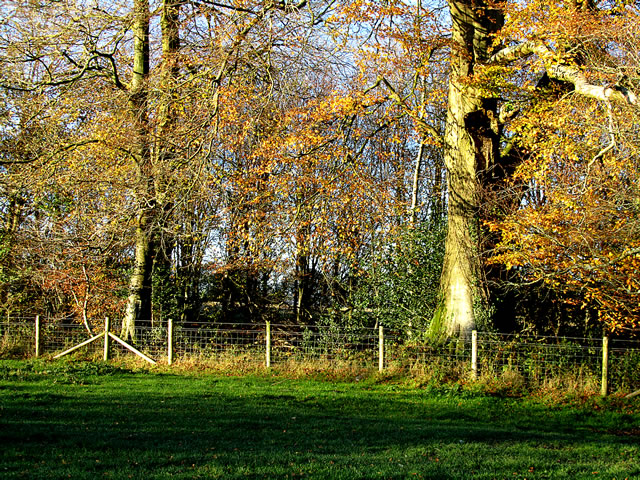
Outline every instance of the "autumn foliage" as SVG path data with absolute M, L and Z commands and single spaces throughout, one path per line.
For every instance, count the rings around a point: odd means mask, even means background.
M 501 240 L 491 259 L 518 273 L 527 282 L 539 281 L 566 296 L 566 301 L 597 312 L 609 331 L 619 331 L 640 326 L 640 285 L 637 274 L 640 263 L 640 234 L 638 108 L 631 100 L 621 102 L 596 100 L 578 94 L 559 83 L 536 85 L 525 82 L 517 87 L 528 91 L 525 113 L 510 123 L 511 141 L 520 148 L 525 159 L 504 186 L 503 197 L 495 206 L 516 205 L 499 220 L 488 220 L 491 230 L 500 233 Z M 578 66 L 588 74 L 590 83 L 610 86 L 624 92 L 634 86 L 626 75 L 638 66 L 638 45 L 634 40 L 638 34 L 638 11 L 621 3 L 605 10 L 580 9 L 569 12 L 559 6 L 548 5 L 544 9 L 531 3 L 517 12 L 503 34 L 515 34 L 527 40 L 542 36 L 561 44 L 565 61 Z M 546 22 L 535 22 L 531 22 L 544 17 Z
M 594 0 L 433 2 L 386 1 L 302 2 L 131 0 L 98 3 L 88 10 L 72 2 L 8 2 L 0 29 L 0 253 L 1 297 L 6 311 L 34 310 L 84 319 L 130 310 L 132 320 L 158 324 L 170 317 L 186 322 L 194 319 L 259 321 L 276 316 L 285 322 L 346 321 L 356 317 L 372 324 L 386 317 L 428 328 L 443 297 L 464 291 L 465 308 L 442 310 L 489 316 L 501 281 L 543 284 L 568 302 L 596 312 L 609 330 L 640 328 L 640 186 L 638 86 L 640 13 L 634 2 Z M 373 298 L 374 290 L 394 298 Z

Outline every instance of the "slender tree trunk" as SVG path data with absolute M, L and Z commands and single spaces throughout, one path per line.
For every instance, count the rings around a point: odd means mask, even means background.
M 135 236 L 135 250 L 134 267 L 129 284 L 129 294 L 126 313 L 122 328 L 122 335 L 124 339 L 135 340 L 135 327 L 149 326 L 151 321 L 152 273 L 153 260 L 151 235 L 148 223 L 150 220 L 149 216 L 144 210 L 138 214 Z
M 151 322 L 151 314 L 152 270 L 154 251 L 153 230 L 155 203 L 153 192 L 153 181 L 151 173 L 151 153 L 148 114 L 148 99 L 147 82 L 149 74 L 149 7 L 148 0 L 135 0 L 133 33 L 134 37 L 134 65 L 129 95 L 130 95 L 129 106 L 134 122 L 134 143 L 131 149 L 137 169 L 137 185 L 135 201 L 137 205 L 136 226 L 134 250 L 134 266 L 129 283 L 129 294 L 121 334 L 123 338 L 133 341 L 135 337 L 135 327 L 140 326 L 143 321 Z
M 424 141 L 421 141 L 418 152 L 416 157 L 413 177 L 412 186 L 412 190 L 409 222 L 411 228 L 415 227 L 417 217 L 420 173 L 422 166 L 424 156 L 425 146 Z
M 134 0 L 134 67 L 130 90 L 130 107 L 137 131 L 136 143 L 132 149 L 137 168 L 137 186 L 136 199 L 138 207 L 135 241 L 135 264 L 129 284 L 129 295 L 122 330 L 123 337 L 135 340 L 135 326 L 150 326 L 152 315 L 152 284 L 154 263 L 161 246 L 159 238 L 162 223 L 171 207 L 167 201 L 167 166 L 171 156 L 170 142 L 166 138 L 170 133 L 175 117 L 174 113 L 175 79 L 178 73 L 177 53 L 180 47 L 179 32 L 179 11 L 181 2 L 172 0 L 164 1 L 161 20 L 163 59 L 162 64 L 163 95 L 160 100 L 157 112 L 157 127 L 158 137 L 154 141 L 149 123 L 149 97 L 148 85 L 150 53 L 149 31 L 150 17 L 148 0 Z M 155 143 L 155 156 L 151 146 Z
M 303 217 L 302 224 L 298 229 L 296 233 L 295 283 L 294 304 L 296 320 L 297 324 L 306 324 L 309 318 L 309 303 L 311 292 L 311 287 L 310 283 L 311 277 L 311 265 L 309 251 L 309 246 L 311 234 L 311 227 L 307 219 L 308 212 Z M 304 201 L 301 195 L 299 202 L 304 205 Z
M 179 71 L 180 30 L 179 17 L 182 0 L 165 0 L 162 5 L 160 23 L 162 38 L 162 61 L 159 66 L 161 83 L 160 83 L 157 114 L 157 134 L 154 144 L 153 170 L 154 194 L 157 207 L 156 232 L 158 243 L 154 258 L 153 271 L 154 297 L 154 311 L 158 311 L 158 305 L 161 312 L 160 321 L 168 315 L 173 305 L 180 302 L 180 287 L 177 283 L 177 276 L 172 276 L 172 255 L 176 239 L 173 229 L 168 227 L 171 223 L 172 212 L 174 205 L 170 196 L 173 165 L 178 154 L 175 147 L 175 133 L 177 114 L 176 110 L 177 86 Z
M 498 125 L 495 100 L 482 97 L 471 82 L 476 64 L 485 61 L 488 57 L 492 34 L 502 25 L 502 11 L 493 7 L 494 2 L 449 0 L 452 22 L 452 47 L 447 119 L 445 134 L 445 163 L 448 173 L 448 223 L 444 262 L 441 280 L 441 303 L 432 322 L 432 334 L 439 335 L 469 337 L 476 325 L 473 304 L 484 299 L 478 243 L 479 232 L 477 220 L 481 186 L 478 180 L 479 173 L 490 168 L 497 159 L 498 145 Z
M 9 301 L 10 284 L 14 269 L 12 251 L 15 244 L 14 238 L 22 222 L 26 202 L 22 196 L 16 192 L 10 192 L 7 197 L 8 203 L 2 219 L 2 224 L 0 228 L 0 274 L 2 278 L 2 282 L 0 282 L 0 301 L 6 308 L 8 312 L 11 308 Z
M 308 301 L 309 261 L 308 257 L 303 254 L 298 254 L 296 261 L 296 277 L 295 300 L 296 324 L 302 324 L 306 323 L 308 308 Z
M 431 207 L 431 217 L 434 224 L 441 225 L 446 217 L 445 212 L 445 196 L 447 192 L 444 177 L 443 179 L 444 166 L 441 158 L 437 158 L 433 170 L 433 181 Z

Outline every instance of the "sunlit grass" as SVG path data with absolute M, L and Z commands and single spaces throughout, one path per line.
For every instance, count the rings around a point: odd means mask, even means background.
M 100 363 L 34 362 L 1 361 L 0 366 L 0 478 L 124 478 L 156 479 L 173 478 L 300 478 L 335 479 L 418 478 L 449 479 L 557 478 L 562 479 L 598 478 L 609 479 L 640 478 L 640 401 L 590 398 L 561 403 L 542 397 L 517 398 L 493 396 L 466 388 L 415 388 L 409 383 L 374 375 L 352 382 L 292 378 L 264 371 L 240 376 L 207 373 L 152 371 L 114 367 Z

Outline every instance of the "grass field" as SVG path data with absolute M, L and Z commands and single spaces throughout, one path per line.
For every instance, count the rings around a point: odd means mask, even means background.
M 84 479 L 113 478 L 155 479 L 238 478 L 395 479 L 640 479 L 640 400 L 602 399 L 595 398 L 553 401 L 543 396 L 518 398 L 494 396 L 463 388 L 418 388 L 407 383 L 374 376 L 359 382 L 334 382 L 310 379 L 293 379 L 270 373 L 226 377 L 223 373 L 171 373 L 116 367 L 101 363 L 25 361 L 0 361 L 0 479 Z

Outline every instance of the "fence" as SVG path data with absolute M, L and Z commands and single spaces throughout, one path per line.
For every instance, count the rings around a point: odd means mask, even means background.
M 137 330 L 135 347 L 151 358 L 170 364 L 180 359 L 216 361 L 227 357 L 264 364 L 268 367 L 285 363 L 318 361 L 333 365 L 346 365 L 364 368 L 420 370 L 445 377 L 467 376 L 489 378 L 509 377 L 530 384 L 539 384 L 552 379 L 566 380 L 567 376 L 599 383 L 603 395 L 609 390 L 630 391 L 640 388 L 640 342 L 628 340 L 510 335 L 475 331 L 470 342 L 430 342 L 417 331 L 376 328 L 351 328 L 332 326 L 300 326 L 269 324 L 192 323 L 177 325 L 170 323 Z M 82 325 L 70 319 L 12 318 L 0 320 L 0 355 L 5 356 L 33 356 L 58 354 L 104 331 L 104 327 L 95 327 L 91 332 Z M 104 353 L 102 343 L 95 342 L 82 347 L 90 354 Z M 121 355 L 128 350 L 113 341 L 112 354 Z M 118 321 L 112 321 L 110 332 L 117 332 L 121 329 Z

